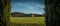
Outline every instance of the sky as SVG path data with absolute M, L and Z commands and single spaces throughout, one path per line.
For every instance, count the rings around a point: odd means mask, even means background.
M 44 0 L 11 0 L 11 8 L 12 6 L 11 12 L 20 12 L 28 14 L 31 13 L 39 14 L 43 14 L 45 6 L 44 5 Z

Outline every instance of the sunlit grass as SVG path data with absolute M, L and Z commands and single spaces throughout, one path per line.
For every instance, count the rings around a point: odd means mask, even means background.
M 11 23 L 22 24 L 44 24 L 45 26 L 45 17 L 11 17 L 10 20 Z

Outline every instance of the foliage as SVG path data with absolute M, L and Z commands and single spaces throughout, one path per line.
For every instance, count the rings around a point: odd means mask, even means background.
M 3 26 L 9 26 L 9 22 L 10 10 L 10 1 L 8 0 L 0 0 L 1 1 L 0 4 L 0 19 L 1 17 L 0 21 L 0 25 Z
M 60 11 L 59 13 L 60 9 L 59 10 L 60 6 L 60 2 L 59 4 L 60 1 L 58 0 L 45 0 L 45 10 L 46 16 L 45 14 L 46 18 L 46 26 L 58 26 L 59 25 L 60 26 L 59 23 L 60 25 L 59 21 L 60 23 L 59 19 L 60 20 L 59 16 L 60 18 L 59 14 L 60 16 Z

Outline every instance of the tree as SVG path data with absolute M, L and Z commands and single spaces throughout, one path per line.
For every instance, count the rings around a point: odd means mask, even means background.
M 46 17 L 45 15 L 46 19 L 46 26 L 60 26 L 60 2 L 59 4 L 60 1 L 58 0 L 45 0 L 45 9 Z
M 11 11 L 10 6 L 10 0 L 0 0 L 0 26 L 11 26 L 9 24 L 10 20 L 9 15 L 10 17 L 10 9 Z

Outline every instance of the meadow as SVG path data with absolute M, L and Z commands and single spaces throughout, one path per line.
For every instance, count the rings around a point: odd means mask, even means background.
M 10 17 L 10 26 L 45 26 L 45 17 Z

